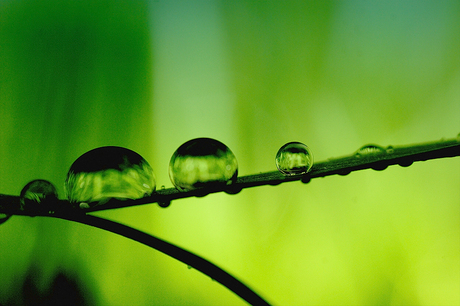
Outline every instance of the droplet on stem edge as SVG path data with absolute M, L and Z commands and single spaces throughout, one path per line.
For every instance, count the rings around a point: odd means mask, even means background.
M 50 182 L 46 180 L 41 179 L 33 180 L 25 185 L 20 194 L 20 199 L 21 209 L 24 211 L 33 213 L 54 211 L 57 207 L 53 204 L 57 204 L 58 195 L 56 187 Z
M 304 144 L 300 142 L 291 142 L 282 146 L 277 152 L 275 160 L 276 166 L 281 173 L 286 176 L 301 175 L 309 172 L 313 164 L 313 155 L 309 147 Z
M 197 138 L 186 142 L 179 147 L 174 153 L 171 158 L 169 166 L 169 176 L 174 186 L 180 191 L 185 191 L 198 189 L 206 187 L 225 186 L 233 184 L 237 180 L 238 168 L 237 159 L 231 150 L 224 144 L 214 139 L 208 138 Z
M 75 207 L 84 208 L 88 208 L 97 205 L 101 205 L 113 198 L 121 200 L 126 199 L 139 199 L 152 194 L 155 190 L 156 185 L 154 173 L 147 161 L 139 154 L 129 149 L 115 146 L 106 146 L 97 148 L 89 151 L 80 156 L 70 167 L 65 183 L 65 189 L 68 199 Z
M 356 151 L 355 156 L 355 157 L 359 158 L 364 156 L 368 156 L 376 154 L 384 153 L 385 151 L 385 149 L 380 146 L 372 144 L 367 144 L 369 145 L 365 145 Z

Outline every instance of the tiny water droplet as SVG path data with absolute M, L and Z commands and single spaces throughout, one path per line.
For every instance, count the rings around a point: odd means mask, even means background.
M 187 266 L 188 269 L 192 269 L 192 266 L 188 265 Z
M 386 153 L 391 154 L 395 151 L 394 150 L 393 146 L 389 145 L 391 146 L 388 146 L 386 149 Z
M 306 184 L 310 182 L 311 180 L 311 178 L 308 174 L 307 176 L 303 176 L 301 180 L 302 183 Z
M 58 195 L 56 187 L 50 182 L 46 180 L 39 179 L 33 180 L 24 186 L 20 193 L 20 197 L 21 209 L 25 211 L 34 212 L 47 212 L 56 208 L 55 205 L 58 199 Z
M 79 208 L 83 209 L 87 209 L 91 207 L 90 206 L 88 203 L 82 202 L 80 203 L 79 204 Z
M 135 152 L 126 148 L 113 146 L 106 146 L 97 148 L 89 151 L 80 156 L 70 167 L 65 183 L 65 188 L 68 199 L 75 207 L 85 208 L 104 204 L 112 198 L 121 199 L 138 199 L 146 196 L 150 196 L 155 189 L 156 184 L 153 170 L 145 159 Z
M 355 153 L 355 157 L 359 158 L 363 156 L 371 155 L 385 152 L 385 150 L 381 147 L 377 145 L 371 144 L 369 144 L 362 147 Z
M 404 158 L 399 161 L 399 165 L 403 167 L 407 167 L 412 165 L 413 164 L 413 160 L 409 157 L 408 158 Z
M 175 151 L 171 158 L 169 168 L 169 174 L 172 184 L 180 191 L 184 191 L 191 190 L 208 186 L 223 185 L 229 185 L 236 181 L 238 170 L 238 164 L 235 156 L 229 148 L 224 144 L 216 140 L 208 138 L 197 138 L 186 142 Z
M 277 153 L 275 161 L 278 169 L 281 173 L 287 176 L 297 175 L 301 175 L 307 173 L 311 168 L 313 164 L 313 156 L 311 151 L 308 146 L 300 142 L 291 142 L 282 146 Z
M 159 201 L 158 204 L 161 208 L 166 208 L 170 206 L 171 205 L 171 201 Z

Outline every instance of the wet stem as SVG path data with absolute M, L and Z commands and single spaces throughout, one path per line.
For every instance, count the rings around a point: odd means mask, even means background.
M 45 207 L 65 207 L 69 209 L 60 209 L 41 211 L 28 211 L 21 209 L 21 200 L 19 196 L 5 195 L 0 194 L 0 224 L 4 223 L 12 215 L 38 216 L 59 218 L 92 226 L 126 237 L 162 252 L 200 271 L 225 286 L 250 304 L 255 305 L 269 305 L 268 302 L 242 282 L 209 261 L 169 242 L 122 224 L 88 214 L 93 211 L 112 209 L 155 203 L 164 208 L 169 206 L 173 200 L 191 197 L 201 197 L 212 193 L 223 192 L 230 194 L 236 194 L 247 188 L 268 185 L 275 185 L 299 180 L 304 183 L 308 183 L 311 179 L 333 175 L 347 175 L 351 172 L 366 169 L 383 170 L 392 165 L 409 166 L 414 162 L 460 156 L 460 137 L 452 139 L 405 146 L 389 146 L 384 148 L 373 145 L 368 145 L 349 155 L 338 158 L 331 158 L 326 161 L 315 163 L 308 173 L 299 175 L 284 175 L 277 171 L 239 177 L 232 185 L 215 185 L 193 190 L 182 192 L 174 188 L 166 189 L 162 188 L 150 196 L 135 200 L 120 201 L 112 199 L 104 205 L 92 207 L 84 210 L 73 208 L 67 200 L 48 200 L 53 202 L 48 203 L 44 200 Z

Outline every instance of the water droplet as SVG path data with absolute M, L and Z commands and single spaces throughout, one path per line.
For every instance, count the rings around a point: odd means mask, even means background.
M 207 186 L 225 185 L 229 185 L 236 181 L 238 169 L 236 157 L 228 147 L 222 143 L 216 140 L 208 138 L 197 138 L 189 141 L 180 146 L 174 153 L 171 158 L 169 168 L 169 175 L 172 182 L 179 191 L 184 191 L 191 190 Z
M 112 198 L 121 199 L 138 199 L 152 194 L 156 186 L 154 173 L 147 161 L 141 156 L 135 152 L 126 148 L 113 146 L 100 147 L 87 152 L 80 156 L 71 166 L 65 182 L 65 188 L 68 199 L 75 207 L 85 208 L 103 204 Z
M 56 208 L 54 204 L 57 204 L 58 195 L 56 187 L 50 182 L 46 180 L 38 179 L 32 181 L 25 185 L 20 194 L 21 209 L 25 211 L 34 212 L 47 212 L 52 211 Z
M 393 146 L 388 146 L 386 149 L 386 153 L 391 154 L 395 151 L 394 150 Z
M 0 213 L 0 224 L 2 224 L 6 222 L 11 216 L 12 215 L 3 214 L 5 213 Z
M 313 156 L 311 150 L 304 144 L 300 142 L 291 142 L 282 146 L 277 153 L 275 161 L 278 169 L 281 173 L 288 176 L 297 175 L 301 175 L 307 173 L 311 168 L 313 164 Z
M 370 167 L 373 169 L 378 171 L 382 171 L 386 169 L 388 166 L 388 164 L 384 161 L 379 161 L 375 163 Z
M 399 161 L 399 165 L 403 167 L 408 167 L 412 165 L 413 164 L 413 160 L 409 158 L 404 158 Z
M 188 269 L 192 269 L 192 266 L 188 265 L 187 266 Z
M 171 201 L 169 200 L 160 200 L 162 201 L 158 201 L 158 205 L 162 208 L 166 208 L 170 206 L 171 205 Z
M 381 147 L 377 145 L 371 144 L 361 147 L 355 154 L 355 157 L 359 158 L 363 156 L 372 155 L 382 153 L 386 151 Z
M 457 136 L 457 141 L 460 142 L 460 132 Z
M 311 178 L 308 174 L 307 176 L 303 176 L 301 180 L 302 183 L 306 184 L 310 182 L 311 180 Z

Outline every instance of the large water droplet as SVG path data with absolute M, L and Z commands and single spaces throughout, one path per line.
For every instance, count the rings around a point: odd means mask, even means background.
M 52 183 L 46 180 L 38 179 L 32 181 L 25 185 L 20 194 L 21 209 L 32 213 L 41 212 L 45 212 L 49 211 L 54 210 L 53 204 L 56 204 L 58 197 L 57 189 Z
M 291 142 L 282 146 L 277 153 L 275 161 L 278 169 L 281 173 L 287 176 L 297 175 L 301 175 L 307 173 L 311 168 L 313 164 L 313 156 L 311 151 L 308 146 L 300 142 Z
M 155 177 L 152 169 L 146 160 L 141 156 L 135 152 L 126 148 L 113 146 L 107 146 L 94 149 L 80 156 L 71 166 L 65 182 L 65 188 L 67 196 L 70 202 L 83 208 L 87 208 L 96 205 L 100 205 L 105 203 L 112 198 L 121 199 L 137 199 L 151 195 L 155 188 Z
M 174 153 L 171 158 L 169 168 L 169 175 L 172 182 L 179 191 L 184 191 L 191 190 L 207 186 L 224 185 L 229 185 L 235 181 L 237 177 L 238 167 L 236 157 L 228 147 L 222 143 L 216 140 L 208 138 L 197 138 L 189 141 L 180 146 Z
M 359 158 L 359 157 L 371 155 L 385 152 L 385 149 L 377 145 L 371 144 L 361 147 L 355 154 L 355 156 Z

